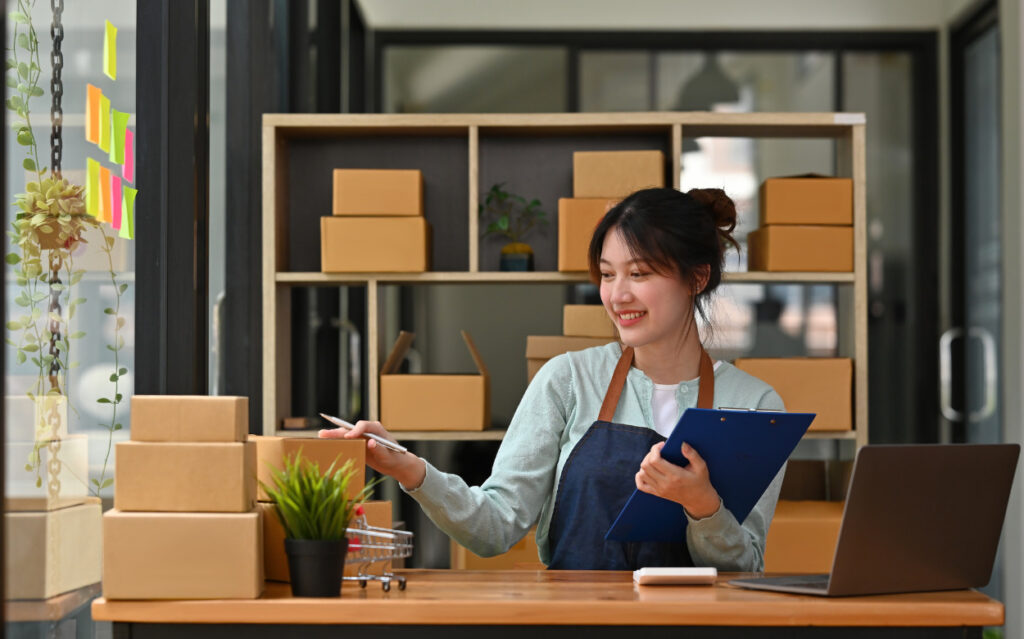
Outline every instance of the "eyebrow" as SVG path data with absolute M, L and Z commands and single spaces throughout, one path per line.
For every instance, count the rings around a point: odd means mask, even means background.
M 626 262 L 626 264 L 648 264 L 648 260 L 640 258 L 635 258 Z M 611 265 L 612 263 L 608 259 L 601 258 L 599 261 L 600 263 L 607 264 Z

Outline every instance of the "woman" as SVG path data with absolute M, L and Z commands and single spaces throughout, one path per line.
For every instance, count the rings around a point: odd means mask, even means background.
M 629 570 L 647 566 L 712 566 L 724 571 L 762 571 L 765 538 L 780 489 L 782 470 L 742 524 L 723 506 L 699 454 L 685 443 L 682 452 L 690 463 L 683 468 L 662 459 L 660 450 L 683 410 L 693 406 L 783 409 L 782 400 L 768 385 L 725 362 L 713 363 L 701 345 L 695 315 L 705 317 L 709 297 L 721 281 L 725 247 L 732 243 L 737 214 L 733 202 L 720 189 L 694 189 L 685 194 L 672 189 L 649 189 L 636 192 L 611 209 L 597 227 L 589 248 L 590 272 L 600 283 L 601 302 L 617 326 L 621 342 L 560 355 L 545 363 L 526 390 L 496 457 L 491 475 L 480 487 L 470 487 L 458 476 L 442 473 L 417 456 L 395 453 L 368 441 L 366 462 L 377 471 L 393 476 L 444 532 L 481 557 L 504 553 L 536 523 L 540 559 L 551 568 Z M 626 543 L 606 541 L 604 535 L 634 488 L 681 503 L 689 516 L 686 537 L 675 543 Z M 352 431 L 324 430 L 319 436 L 355 438 L 366 432 L 389 437 L 381 423 L 360 421 Z

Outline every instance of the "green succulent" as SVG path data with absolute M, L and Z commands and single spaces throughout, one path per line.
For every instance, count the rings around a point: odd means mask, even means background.
M 70 182 L 64 178 L 52 174 L 40 181 L 27 182 L 25 192 L 16 195 L 15 204 L 17 211 L 13 225 L 18 237 L 17 243 L 24 249 L 34 242 L 44 249 L 64 248 L 70 249 L 80 242 L 84 242 L 82 235 L 87 228 L 99 226 L 97 219 L 87 214 L 84 196 L 84 187 Z

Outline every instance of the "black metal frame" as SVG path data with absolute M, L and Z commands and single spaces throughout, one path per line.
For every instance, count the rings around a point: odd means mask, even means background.
M 138 0 L 137 5 L 137 67 L 146 71 L 137 75 L 138 136 L 149 143 L 138 148 L 139 210 L 145 210 L 145 223 L 138 225 L 136 240 L 136 277 L 144 286 L 137 287 L 136 325 L 147 326 L 147 335 L 136 341 L 136 394 L 207 394 L 208 325 L 209 111 L 209 0 Z
M 6 357 L 0 359 L 0 377 L 5 391 L 0 394 L 0 442 L 6 442 L 5 402 L 4 397 L 6 393 Z M 0 156 L 0 175 L 7 176 L 7 155 L 6 151 L 7 127 L 6 108 L 0 114 L 0 148 L 5 150 Z M 0 316 L 6 318 L 6 278 L 0 278 Z M 5 477 L 6 471 L 4 459 L 7 455 L 0 454 L 0 495 L 6 495 Z M 0 202 L 8 202 L 6 180 L 0 180 Z M 0 11 L 0 33 L 6 34 L 7 11 Z M 6 551 L 0 553 L 0 575 L 6 575 Z M 6 585 L 3 579 L 0 583 L 0 599 L 6 602 Z M 4 527 L 0 527 L 0 548 L 6 549 L 6 544 Z M 6 619 L 4 610 L 0 606 L 0 627 L 5 627 Z M 0 444 L 0 448 L 5 448 L 5 444 Z
M 997 0 L 989 0 L 952 28 L 950 34 L 950 79 L 951 179 L 950 235 L 949 242 L 950 259 L 948 269 L 951 284 L 950 295 L 950 327 L 964 326 L 966 321 L 966 246 L 964 240 L 966 229 L 966 197 L 964 156 L 966 149 L 964 82 L 965 68 L 963 56 L 967 47 L 979 36 L 999 21 Z M 955 372 L 965 370 L 967 354 L 966 338 L 953 342 L 951 357 L 953 374 L 951 404 L 956 408 L 966 411 L 966 380 Z M 954 442 L 964 442 L 967 438 L 966 423 L 952 424 L 952 438 Z

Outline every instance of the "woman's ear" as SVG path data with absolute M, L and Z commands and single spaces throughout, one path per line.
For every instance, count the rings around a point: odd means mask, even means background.
M 703 264 L 695 268 L 693 272 L 693 295 L 696 296 L 703 292 L 707 285 L 710 277 L 710 264 Z

